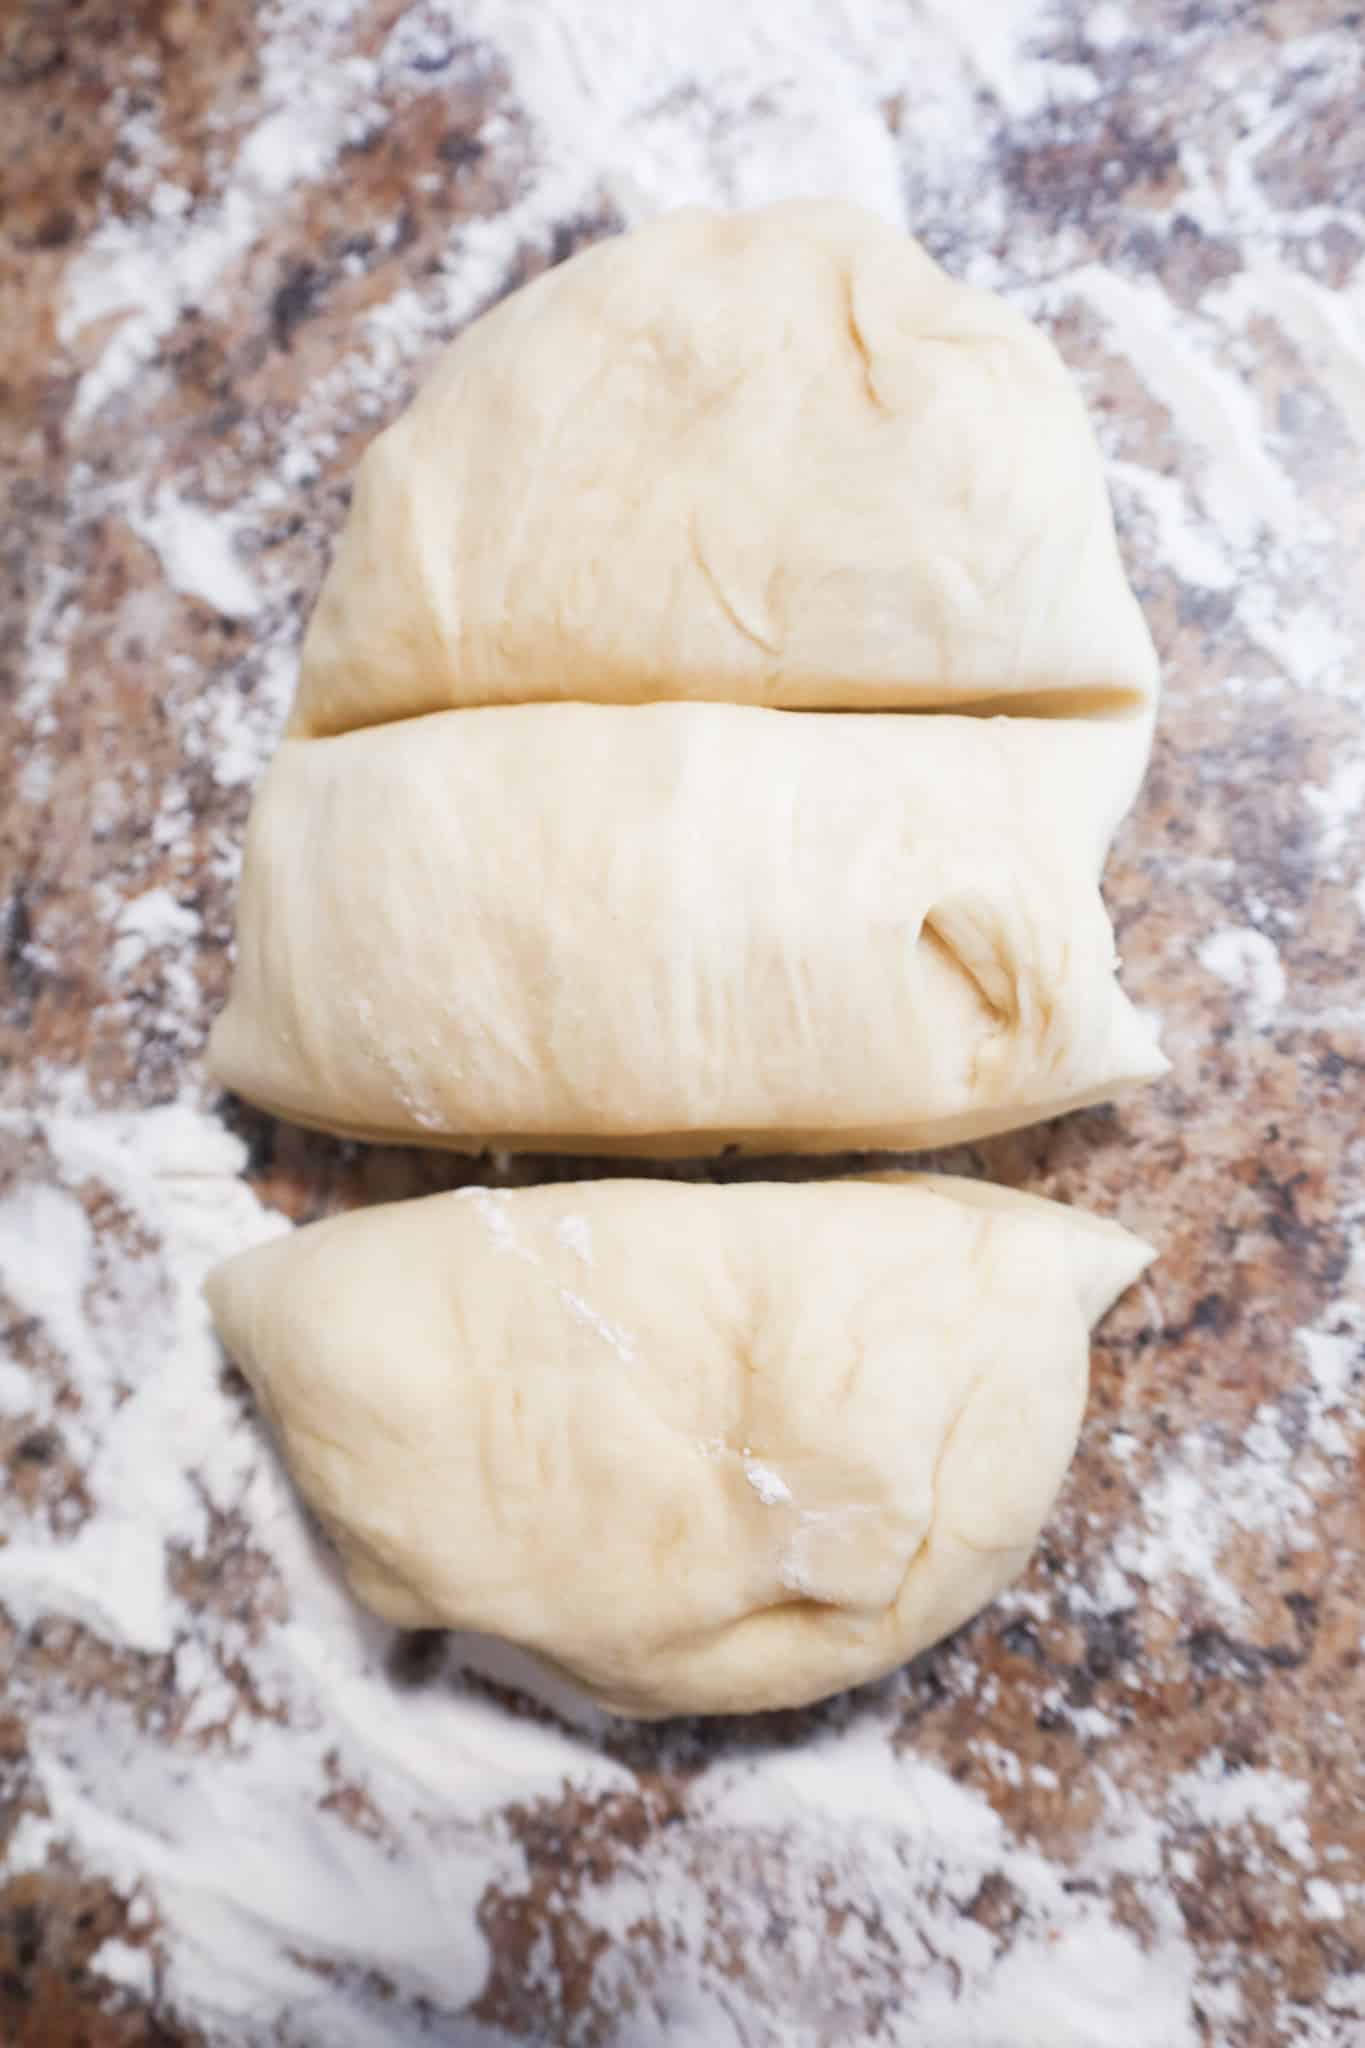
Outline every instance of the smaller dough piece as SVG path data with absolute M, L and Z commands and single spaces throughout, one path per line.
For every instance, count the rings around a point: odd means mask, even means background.
M 624 1180 L 452 1194 L 350 1213 L 254 1248 L 215 1270 L 206 1286 L 216 1325 L 276 1429 L 301 1491 L 333 1537 L 356 1596 L 399 1626 L 465 1628 L 507 1637 L 568 1675 L 610 1710 L 642 1718 L 795 1706 L 886 1673 L 976 1613 L 1021 1570 L 1071 1458 L 1087 1387 L 1088 1330 L 1152 1255 L 1123 1229 L 1051 1203 L 946 1177 L 910 1176 L 813 1184 L 689 1185 Z
M 586 250 L 513 294 L 457 337 L 412 405 L 366 452 L 339 550 L 308 629 L 291 733 L 313 737 L 459 706 L 572 699 L 622 703 L 704 698 L 793 709 L 984 710 L 1114 716 L 1150 711 L 1157 690 L 1155 652 L 1119 559 L 1098 447 L 1077 389 L 1052 344 L 1006 301 L 952 279 L 910 238 L 846 202 L 798 200 L 732 216 L 689 208 Z M 1131 746 L 1141 764 L 1148 720 L 1138 717 Z
M 665 703 L 637 707 L 553 704 L 449 712 L 325 740 L 284 742 L 255 801 L 245 848 L 233 993 L 209 1047 L 216 1077 L 277 1114 L 353 1136 L 395 1142 L 655 1156 L 741 1145 L 758 1152 L 931 1147 L 970 1139 L 1117 1095 L 1165 1070 L 1150 1027 L 1122 995 L 1096 875 L 1126 792 L 1125 726 L 1102 722 L 786 713 L 741 706 Z

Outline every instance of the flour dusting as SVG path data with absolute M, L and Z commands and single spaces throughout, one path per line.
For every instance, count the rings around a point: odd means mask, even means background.
M 161 488 L 149 509 L 129 516 L 135 531 L 157 552 L 168 584 L 177 592 L 199 599 L 228 619 L 247 620 L 261 609 L 261 598 L 233 542 L 230 525 L 224 517 L 180 498 L 168 487 Z
M 751 1457 L 745 1459 L 744 1467 L 747 1480 L 763 1505 L 768 1506 L 790 1503 L 794 1497 L 791 1487 L 781 1476 L 769 1466 Z
M 631 1365 L 637 1363 L 638 1353 L 634 1338 L 620 1326 L 604 1315 L 576 1292 L 566 1287 L 560 1287 L 559 1299 L 572 1318 L 598 1338 L 624 1363 Z
M 559 1217 L 555 1227 L 557 1236 L 570 1252 L 586 1266 L 590 1267 L 593 1263 L 593 1243 L 591 1226 L 586 1217 L 575 1213 Z
M 1246 1000 L 1248 1022 L 1255 1028 L 1264 1028 L 1274 1020 L 1286 993 L 1286 978 L 1277 947 L 1268 934 L 1254 929 L 1225 927 L 1210 933 L 1198 947 L 1198 963 Z
M 509 1191 L 474 1187 L 457 1190 L 452 1199 L 471 1205 L 486 1229 L 495 1249 L 501 1253 L 518 1258 L 529 1264 L 540 1265 L 539 1255 L 521 1241 L 510 1216 L 511 1198 Z

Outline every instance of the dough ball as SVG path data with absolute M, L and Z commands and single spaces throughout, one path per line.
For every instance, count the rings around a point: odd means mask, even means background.
M 901 1181 L 714 1187 L 621 1180 L 496 1193 L 478 1189 L 349 1214 L 254 1248 L 216 1270 L 207 1287 L 217 1325 L 277 1430 L 301 1491 L 333 1537 L 356 1595 L 400 1626 L 466 1628 L 505 1636 L 569 1674 L 609 1709 L 642 1717 L 793 1706 L 885 1673 L 971 1616 L 1021 1569 L 1071 1457 L 1087 1385 L 1088 1328 L 1148 1261 L 1148 1249 L 1119 1228 L 1036 1199 L 939 1177 Z
M 913 241 L 845 203 L 797 201 L 735 216 L 688 209 L 584 252 L 514 294 L 457 338 L 412 406 L 365 454 L 343 539 L 307 636 L 293 731 L 321 735 L 450 707 L 557 699 L 629 703 L 676 697 L 809 709 L 1003 708 L 1140 714 L 1155 693 L 1154 651 L 1119 562 L 1098 451 L 1077 391 L 1050 342 L 1000 299 L 950 279 Z
M 632 707 L 565 704 L 455 711 L 328 739 L 286 741 L 256 799 L 245 852 L 234 991 L 210 1043 L 211 1067 L 227 1085 L 284 1116 L 357 1136 L 461 1146 L 667 1154 L 741 1144 L 762 1150 L 936 1145 L 1007 1128 L 1114 1095 L 1165 1070 L 1150 1030 L 1121 993 L 1096 875 L 1132 769 L 1123 727 L 1103 722 L 836 714 L 820 717 L 713 704 Z

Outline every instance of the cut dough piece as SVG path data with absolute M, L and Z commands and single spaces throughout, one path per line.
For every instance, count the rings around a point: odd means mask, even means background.
M 644 1718 L 798 1705 L 887 1672 L 967 1619 L 1020 1571 L 1071 1458 L 1087 1386 L 1088 1327 L 1149 1261 L 1150 1249 L 1119 1228 L 1048 1203 L 935 1176 L 903 1181 L 709 1186 L 610 1180 L 506 1192 L 472 1190 L 353 1213 L 266 1243 L 220 1266 L 207 1283 L 215 1322 L 278 1432 L 301 1491 L 333 1537 L 356 1595 L 386 1619 L 407 1627 L 457 1627 L 505 1636 L 561 1668 L 610 1709 Z
M 1118 801 L 1114 726 L 1066 721 L 786 713 L 727 705 L 542 705 L 444 713 L 326 740 L 285 742 L 255 803 L 245 854 L 235 988 L 210 1044 L 215 1074 L 242 1094 L 292 1119 L 363 1137 L 458 1146 L 661 1154 L 721 1148 L 833 1150 L 856 1145 L 931 1146 L 1011 1127 L 1116 1094 L 1165 1070 L 1150 1031 L 1116 986 L 1112 938 L 1095 880 Z
M 1002 300 L 949 278 L 915 242 L 846 203 L 795 201 L 736 216 L 689 209 L 592 248 L 519 290 L 458 337 L 411 408 L 372 445 L 361 464 L 348 523 L 308 633 L 292 731 L 317 736 L 449 707 L 553 699 L 629 702 L 699 698 L 802 709 L 985 708 L 1096 713 L 1148 707 L 1156 691 L 1156 657 L 1120 564 L 1097 445 L 1073 382 L 1049 341 Z

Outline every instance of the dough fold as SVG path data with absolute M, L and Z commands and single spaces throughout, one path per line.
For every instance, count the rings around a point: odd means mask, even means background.
M 982 1135 L 1111 1096 L 1164 1070 L 1150 1030 L 1120 992 L 1096 876 L 1117 806 L 1113 726 L 1036 720 L 791 714 L 739 706 L 664 704 L 641 707 L 553 705 L 446 712 L 330 739 L 285 742 L 255 802 L 244 859 L 235 986 L 209 1047 L 213 1072 L 240 1093 L 294 1119 L 363 1137 L 452 1145 L 661 1154 L 743 1147 L 819 1151 L 862 1145 L 920 1148 Z
M 300 1489 L 334 1540 L 355 1593 L 381 1616 L 404 1627 L 462 1627 L 505 1636 L 564 1671 L 608 1709 L 644 1718 L 798 1705 L 887 1672 L 974 1614 L 1021 1569 L 1071 1458 L 1087 1386 L 1088 1328 L 1150 1259 L 1149 1249 L 1118 1227 L 1035 1198 L 939 1176 L 719 1186 L 616 1180 L 500 1192 L 477 1189 L 348 1214 L 263 1244 L 217 1268 L 206 1287 L 217 1326 L 277 1432 Z

